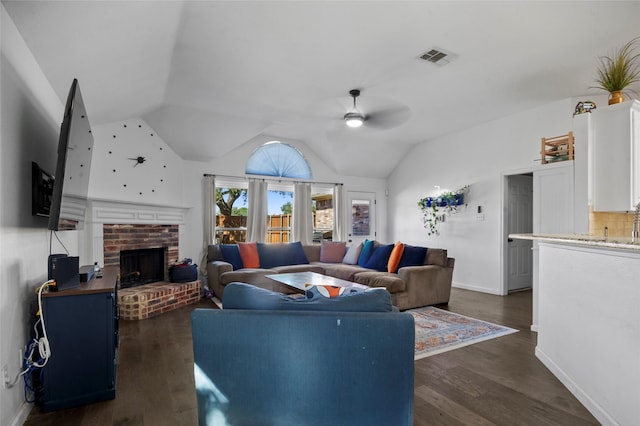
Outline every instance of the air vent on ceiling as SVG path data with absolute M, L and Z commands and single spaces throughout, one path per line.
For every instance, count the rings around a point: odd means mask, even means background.
M 442 49 L 434 48 L 419 56 L 419 59 L 438 65 L 442 66 L 448 64 L 453 60 L 458 57 L 453 54 Z

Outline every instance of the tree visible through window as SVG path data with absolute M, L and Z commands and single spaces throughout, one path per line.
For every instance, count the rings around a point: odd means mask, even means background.
M 247 212 L 248 208 L 247 203 L 247 190 L 242 188 L 238 188 L 216 187 L 216 228 L 215 237 L 217 243 L 230 244 L 246 241 L 246 236 Z
M 216 243 L 233 244 L 246 241 L 247 231 L 247 214 L 248 208 L 247 189 L 236 187 L 216 187 Z M 271 187 L 268 191 L 268 215 L 265 219 L 267 223 L 267 233 L 265 241 L 269 243 L 290 242 L 293 207 L 293 193 L 291 185 L 278 184 Z M 333 196 L 332 190 L 327 188 L 316 188 L 312 194 L 313 228 L 313 243 L 318 244 L 325 240 L 331 241 L 334 221 Z
M 271 141 L 257 148 L 251 155 L 247 161 L 245 173 L 254 175 L 271 176 L 296 179 L 312 179 L 311 170 L 304 156 L 294 147 L 278 141 Z M 216 226 L 215 235 L 217 243 L 231 244 L 246 241 L 247 233 L 247 213 L 248 209 L 247 190 L 239 180 L 238 183 L 225 182 L 225 186 L 216 187 Z M 290 238 L 293 209 L 293 183 L 280 182 L 268 185 L 268 209 L 266 242 L 289 242 Z M 321 188 L 312 195 L 314 218 L 313 239 L 315 243 L 332 239 L 333 219 L 333 192 L 326 188 Z

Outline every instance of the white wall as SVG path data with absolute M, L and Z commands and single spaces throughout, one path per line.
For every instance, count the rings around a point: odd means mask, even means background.
M 89 189 L 90 199 L 111 200 L 168 206 L 183 206 L 183 161 L 141 118 L 132 119 L 91 127 L 94 138 L 94 146 Z M 145 161 L 140 164 L 130 158 L 144 157 Z M 86 105 L 88 117 L 91 121 L 91 105 Z
M 572 116 L 575 104 L 573 99 L 565 99 L 522 113 L 516 114 L 422 143 L 409 152 L 389 178 L 389 234 L 392 240 L 448 249 L 449 255 L 456 258 L 453 281 L 455 286 L 495 294 L 501 294 L 501 261 L 502 209 L 501 205 L 502 173 L 517 170 L 531 170 L 539 164 L 541 138 L 565 134 L 572 129 Z M 465 199 L 470 205 L 459 213 L 446 218 L 439 228 L 440 236 L 428 236 L 422 225 L 421 213 L 417 205 L 418 199 L 436 194 L 434 186 L 454 190 L 470 183 L 471 189 Z M 476 207 L 481 205 L 485 221 L 476 221 Z
M 2 32 L 0 93 L 1 97 L 0 156 L 0 262 L 0 366 L 7 365 L 12 379 L 19 372 L 19 350 L 28 342 L 34 317 L 35 288 L 47 279 L 47 257 L 49 253 L 49 236 L 46 219 L 31 216 L 31 161 L 36 161 L 43 168 L 54 173 L 59 129 L 63 114 L 63 106 L 46 79 L 2 5 L 1 12 Z M 21 424 L 31 407 L 23 402 L 24 387 L 22 381 L 12 389 L 0 389 L 0 425 Z M 73 230 L 58 233 L 72 255 L 77 254 L 78 236 Z M 61 248 L 54 240 L 53 251 L 60 252 Z

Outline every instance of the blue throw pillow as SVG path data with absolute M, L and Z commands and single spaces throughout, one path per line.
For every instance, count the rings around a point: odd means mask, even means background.
M 383 272 L 388 272 L 388 264 L 389 258 L 394 247 L 394 244 L 390 244 L 388 245 L 381 245 L 374 248 L 371 255 L 363 267 L 373 269 Z
M 404 251 L 399 264 L 398 269 L 407 266 L 420 266 L 424 265 L 425 260 L 427 252 L 427 248 L 418 246 L 405 245 Z
M 257 247 L 260 260 L 260 268 L 271 268 L 279 266 L 305 264 L 309 263 L 308 259 L 304 252 L 301 242 L 292 242 L 290 243 L 273 243 L 269 244 L 261 243 L 257 243 Z
M 365 240 L 359 256 L 358 259 L 358 265 L 362 267 L 365 267 L 365 265 L 372 253 L 374 248 L 374 241 L 372 240 Z
M 233 267 L 234 270 L 238 270 L 243 268 L 243 263 L 239 251 L 237 244 L 221 244 L 220 247 L 224 261 L 230 263 Z
M 345 312 L 391 312 L 396 310 L 392 305 L 389 292 L 383 288 L 374 288 L 363 291 L 350 292 L 333 299 L 321 297 L 307 298 L 296 298 L 254 286 L 246 283 L 232 282 L 225 286 L 223 297 L 223 309 L 264 310 L 300 311 L 298 310 Z

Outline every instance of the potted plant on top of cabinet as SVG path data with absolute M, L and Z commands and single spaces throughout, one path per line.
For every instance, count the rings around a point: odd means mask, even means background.
M 610 94 L 608 105 L 624 102 L 624 95 L 627 91 L 636 94 L 633 90 L 628 89 L 629 86 L 640 81 L 640 54 L 635 51 L 640 41 L 640 37 L 636 37 L 618 49 L 615 49 L 609 57 L 607 55 L 599 57 L 599 64 L 595 81 L 597 88 L 608 91 Z

